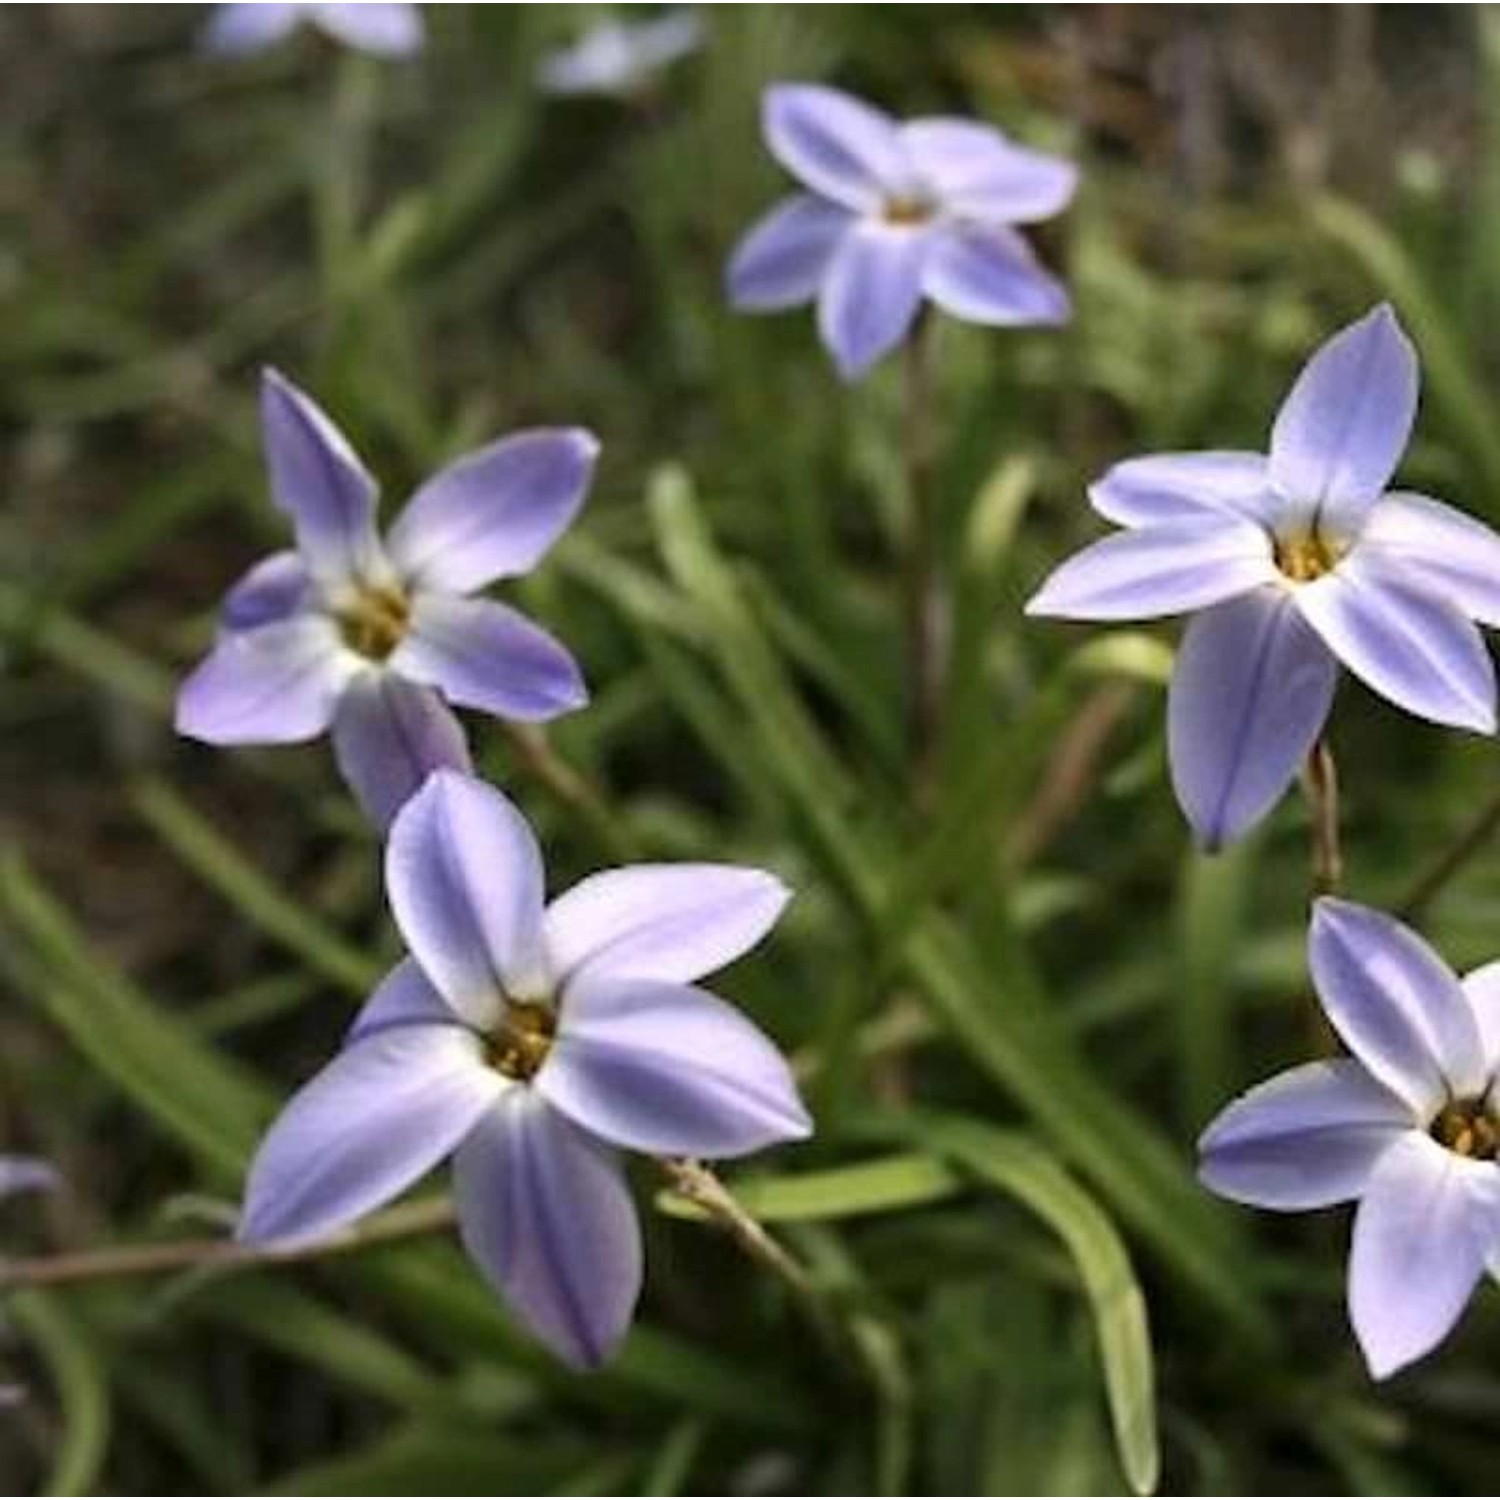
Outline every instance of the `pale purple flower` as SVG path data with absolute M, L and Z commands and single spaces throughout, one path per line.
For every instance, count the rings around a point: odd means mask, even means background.
M 596 25 L 571 46 L 548 54 L 538 67 L 538 82 L 544 91 L 559 95 L 628 95 L 673 62 L 702 46 L 703 28 L 697 13 L 683 9 L 630 25 L 614 19 Z
M 1383 304 L 1327 341 L 1306 364 L 1274 420 L 1269 455 L 1234 451 L 1165 454 L 1118 463 L 1089 492 L 1095 510 L 1127 529 L 1093 544 L 1055 570 L 1027 606 L 1027 613 L 1088 620 L 1140 619 L 1198 611 L 1182 639 L 1168 699 L 1169 758 L 1177 797 L 1199 838 L 1211 849 L 1240 836 L 1278 801 L 1319 735 L 1330 711 L 1340 661 L 1375 691 L 1418 717 L 1482 733 L 1495 731 L 1494 667 L 1476 623 L 1500 626 L 1500 535 L 1460 512 L 1421 494 L 1385 491 L 1413 428 L 1419 390 L 1416 356 L 1391 309 Z
M 26 1156 L 0 1154 L 0 1199 L 27 1192 L 56 1190 L 61 1180 L 56 1168 L 42 1159 Z
M 263 433 L 273 497 L 295 526 L 297 550 L 275 553 L 248 571 L 225 598 L 219 641 L 179 691 L 176 720 L 179 733 L 216 745 L 289 743 L 313 739 L 331 726 L 336 759 L 369 816 L 382 827 L 433 768 L 470 768 L 464 734 L 448 703 L 512 720 L 542 721 L 577 708 L 588 699 L 578 668 L 564 647 L 513 608 L 474 593 L 494 580 L 529 573 L 571 521 L 582 503 L 599 449 L 594 437 L 579 429 L 540 429 L 514 434 L 451 463 L 422 485 L 382 540 L 376 528 L 376 485 L 340 432 L 313 401 L 273 370 L 262 382 Z
M 344 45 L 382 57 L 406 57 L 420 50 L 424 41 L 424 27 L 419 5 L 407 3 L 280 3 L 231 3 L 217 5 L 203 34 L 203 46 L 209 51 L 222 56 L 242 56 L 264 50 L 287 38 L 300 24 L 309 24 Z
M 723 865 L 638 865 L 595 874 L 545 906 L 541 857 L 528 825 L 504 795 L 470 777 L 438 771 L 394 820 L 385 860 L 389 901 L 411 954 L 388 975 L 355 1022 L 338 1057 L 293 1098 L 264 1141 L 250 1171 L 240 1237 L 255 1242 L 313 1237 L 338 1229 L 394 1197 L 451 1154 L 461 1236 L 471 1258 L 520 1318 L 567 1362 L 592 1367 L 607 1357 L 627 1329 L 642 1281 L 640 1230 L 615 1147 L 658 1155 L 729 1158 L 809 1134 L 811 1125 L 784 1060 L 759 1029 L 692 981 L 726 964 L 758 942 L 776 920 L 789 894 L 774 876 Z
M 778 84 L 765 91 L 762 130 L 773 156 L 808 189 L 783 201 L 749 231 L 734 252 L 727 274 L 728 297 L 742 311 L 776 311 L 816 300 L 820 335 L 845 379 L 855 379 L 905 338 L 924 296 L 955 317 L 987 325 L 1059 324 L 1071 310 L 1065 289 L 1043 269 L 1015 226 L 1054 216 L 1070 201 L 1076 187 L 1077 169 L 1064 160 L 1019 146 L 989 125 L 957 118 L 929 117 L 902 123 L 844 92 L 820 85 Z
M 1500 1276 L 1500 1088 L 1500 963 L 1491 963 L 1459 979 L 1424 941 L 1400 922 L 1367 907 L 1325 897 L 1316 903 L 1309 942 L 1310 966 L 1325 1015 L 1354 1056 L 1293 1067 L 1250 1091 L 1221 1113 L 1200 1139 L 1202 1180 L 1220 1196 L 1268 1209 L 1298 1211 L 1358 1200 L 1349 1266 L 1348 1310 L 1370 1372 L 1381 1379 L 1429 1352 L 1448 1334 L 1485 1270 Z

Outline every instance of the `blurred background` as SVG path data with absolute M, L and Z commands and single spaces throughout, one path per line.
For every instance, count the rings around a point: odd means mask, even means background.
M 174 685 L 207 643 L 222 590 L 284 535 L 265 491 L 255 412 L 257 366 L 270 361 L 315 394 L 368 458 L 393 506 L 442 459 L 528 423 L 587 424 L 605 444 L 585 518 L 514 597 L 574 649 L 596 696 L 540 742 L 471 723 L 481 763 L 539 826 L 555 883 L 629 856 L 742 860 L 778 870 L 800 893 L 780 931 L 719 985 L 793 1053 L 820 1125 L 814 1141 L 727 1174 L 809 1268 L 844 1331 L 831 1345 L 727 1240 L 674 1215 L 642 1172 L 649 1277 L 636 1333 L 605 1373 L 570 1375 L 516 1329 L 444 1235 L 279 1270 L 85 1281 L 6 1296 L 0 1378 L 27 1391 L 0 1411 L 0 1487 L 56 1493 L 1115 1493 L 1127 1485 L 1179 1493 L 1485 1493 L 1500 1455 L 1500 1303 L 1487 1288 L 1438 1354 L 1379 1389 L 1364 1375 L 1342 1309 L 1346 1213 L 1280 1219 L 1216 1204 L 1192 1179 L 1196 1132 L 1237 1089 L 1309 1055 L 1307 811 L 1293 796 L 1250 842 L 1213 861 L 1194 855 L 1165 777 L 1162 703 L 1174 631 L 1109 631 L 1024 621 L 1019 606 L 1052 562 L 1101 529 L 1082 501 L 1085 482 L 1117 457 L 1174 447 L 1260 447 L 1279 396 L 1311 347 L 1381 296 L 1392 299 L 1423 354 L 1424 405 L 1402 480 L 1500 522 L 1500 21 L 1488 6 L 705 6 L 703 48 L 619 97 L 547 97 L 537 65 L 602 14 L 587 6 L 432 6 L 421 57 L 382 63 L 305 32 L 257 58 L 209 59 L 198 43 L 207 7 L 71 5 L 0 9 L 0 1148 L 54 1162 L 64 1186 L 0 1204 L 0 1255 L 29 1257 L 224 1231 L 258 1130 L 323 1059 L 394 950 L 374 844 L 337 779 L 327 745 L 218 753 L 173 737 Z M 835 81 L 899 113 L 971 113 L 1083 166 L 1077 203 L 1036 240 L 1073 289 L 1077 316 L 1063 332 L 937 329 L 936 476 L 954 601 L 954 663 L 932 806 L 914 813 L 903 770 L 898 612 L 899 362 L 841 388 L 804 312 L 736 318 L 720 285 L 736 237 L 785 187 L 758 136 L 759 90 L 775 78 Z M 1345 680 L 1334 717 L 1350 895 L 1394 908 L 1497 786 L 1494 746 L 1417 724 Z M 1461 969 L 1500 954 L 1500 866 L 1481 853 L 1428 906 L 1424 930 Z

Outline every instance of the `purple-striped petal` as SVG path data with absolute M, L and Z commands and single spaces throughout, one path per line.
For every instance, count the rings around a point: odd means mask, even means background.
M 436 772 L 394 818 L 386 853 L 386 889 L 395 918 L 409 949 L 433 984 L 465 1020 L 482 1031 L 498 1019 L 502 995 L 521 1000 L 541 994 L 542 863 L 534 836 L 522 815 L 499 791 L 471 777 L 445 770 Z
M 302 19 L 305 7 L 301 4 L 280 3 L 276 0 L 261 0 L 261 3 L 231 3 L 216 5 L 202 36 L 202 44 L 207 52 L 226 57 L 244 56 L 270 47 L 286 37 Z
M 274 369 L 263 372 L 261 399 L 263 436 L 274 501 L 294 522 L 299 549 L 313 574 L 323 583 L 336 587 L 353 579 L 382 580 L 387 570 L 375 526 L 376 485 L 342 434 L 315 402 Z
M 1026 605 L 1026 614 L 1086 620 L 1125 620 L 1169 616 L 1209 606 L 1245 593 L 1278 578 L 1268 536 L 1259 527 L 1234 517 L 1216 517 L 1114 534 L 1092 544 L 1059 566 Z
M 175 729 L 185 736 L 218 745 L 294 743 L 313 738 L 329 727 L 339 696 L 358 666 L 341 646 L 335 625 L 325 616 L 304 615 L 223 636 L 183 683 L 176 700 Z
M 1168 735 L 1170 768 L 1177 799 L 1201 843 L 1212 851 L 1240 837 L 1275 805 L 1297 773 L 1327 719 L 1338 678 L 1338 661 L 1301 617 L 1286 591 L 1272 587 L 1253 591 L 1203 611 L 1190 622 L 1179 650 L 1169 690 Z
M 848 210 L 808 193 L 785 199 L 754 225 L 735 248 L 726 273 L 726 290 L 732 306 L 746 311 L 775 311 L 805 303 L 817 296 L 840 242 L 856 220 Z
M 1415 493 L 1391 493 L 1382 497 L 1370 514 L 1359 543 L 1361 555 L 1372 554 L 1395 561 L 1414 585 L 1449 603 L 1471 619 L 1492 627 L 1500 627 L 1500 535 L 1478 520 L 1437 500 Z
M 555 1111 L 529 1088 L 509 1092 L 467 1138 L 455 1157 L 455 1196 L 464 1247 L 491 1284 L 524 1323 L 563 1360 L 578 1368 L 595 1368 L 609 1357 L 628 1329 L 642 1281 L 642 1249 L 636 1212 L 615 1154 Z
M 934 230 L 921 275 L 924 293 L 952 316 L 989 326 L 1054 325 L 1066 322 L 1072 310 L 1064 286 L 1042 267 L 1028 244 L 1017 232 L 1005 226 L 955 222 L 941 224 Z
M 384 1029 L 345 1049 L 292 1098 L 264 1139 L 250 1168 L 238 1238 L 250 1242 L 314 1238 L 344 1226 L 391 1200 L 448 1156 L 509 1084 L 482 1061 L 480 1040 L 460 1027 L 411 1025 Z
M 916 314 L 921 299 L 923 268 L 932 234 L 926 226 L 904 226 L 869 220 L 858 223 L 842 238 L 824 279 L 818 302 L 818 321 L 821 338 L 845 380 L 854 380 L 904 339 Z
M 1292 505 L 1339 537 L 1352 536 L 1366 513 L 1383 492 L 1407 446 L 1417 407 L 1419 377 L 1415 352 L 1390 307 L 1384 304 L 1328 340 L 1307 362 L 1276 417 L 1271 439 L 1270 468 L 1277 485 Z
M 549 905 L 543 922 L 549 970 L 559 984 L 586 977 L 691 982 L 728 964 L 759 942 L 779 917 L 791 893 L 776 877 L 758 870 L 727 865 L 675 864 L 635 866 L 601 872 L 585 879 Z
M 1478 629 L 1452 605 L 1415 588 L 1400 566 L 1360 547 L 1330 574 L 1294 590 L 1302 614 L 1347 667 L 1379 694 L 1421 718 L 1482 733 L 1494 733 L 1496 689 L 1493 663 Z
M 1448 1151 L 1420 1131 L 1411 1132 L 1385 1154 L 1375 1169 L 1355 1217 L 1347 1294 L 1352 1323 L 1372 1376 L 1381 1380 L 1431 1351 L 1453 1327 L 1477 1283 L 1500 1227 L 1500 1169 L 1493 1163 L 1472 1161 Z
M 1268 462 L 1262 454 L 1238 451 L 1204 451 L 1160 454 L 1127 460 L 1113 466 L 1089 488 L 1089 500 L 1096 512 L 1116 524 L 1129 527 L 1158 526 L 1201 518 L 1205 513 L 1226 513 L 1273 527 L 1280 502 L 1270 480 Z
M 912 120 L 901 127 L 899 132 L 919 176 L 937 191 L 946 212 L 997 224 L 1027 223 L 1052 217 L 1066 206 L 1077 188 L 1078 172 L 1072 162 L 1010 142 L 998 129 L 973 121 L 935 117 Z
M 466 773 L 473 769 L 464 732 L 456 717 L 434 689 L 404 679 L 393 672 L 370 667 L 353 679 L 340 697 L 332 728 L 333 747 L 339 768 L 372 823 L 384 830 L 402 805 L 421 787 L 429 774 L 443 767 Z
M 378 1032 L 392 1028 L 416 1025 L 461 1025 L 460 1016 L 433 986 L 415 959 L 409 957 L 400 961 L 385 977 L 359 1012 L 343 1039 L 346 1048 Z
M 1302 1210 L 1329 1206 L 1360 1197 L 1379 1158 L 1414 1124 L 1410 1109 L 1350 1058 L 1307 1064 L 1284 1072 L 1239 1097 L 1212 1122 L 1199 1141 L 1201 1180 L 1214 1192 L 1233 1201 L 1276 1210 Z
M 439 689 L 451 702 L 516 721 L 543 721 L 577 709 L 587 702 L 588 694 L 575 660 L 552 636 L 510 607 L 488 598 L 464 598 L 438 593 L 419 593 L 413 599 L 410 630 L 388 663 L 394 671 Z
M 573 520 L 585 497 L 599 451 L 598 441 L 583 429 L 537 429 L 510 436 L 449 464 L 419 489 L 389 532 L 389 556 L 407 580 L 418 588 L 458 594 L 468 593 L 499 579 L 529 573 Z
M 241 631 L 284 620 L 307 609 L 313 598 L 313 586 L 305 564 L 297 551 L 286 550 L 272 554 L 250 568 L 230 589 L 221 607 L 221 627 L 229 631 Z
M 772 153 L 785 168 L 816 193 L 859 212 L 876 208 L 889 192 L 903 190 L 911 181 L 911 166 L 896 123 L 886 114 L 839 90 L 820 85 L 780 84 L 768 88 L 763 98 L 762 116 L 763 134 Z
M 330 35 L 340 42 L 373 55 L 392 58 L 410 56 L 421 49 L 425 39 L 424 26 L 418 5 L 407 3 L 373 3 L 369 0 L 362 3 L 321 3 L 310 8 L 319 25 Z
M 568 986 L 561 1000 L 558 1035 L 533 1085 L 554 1105 L 587 1130 L 612 1143 L 647 1153 L 721 1158 L 742 1155 L 778 1142 L 806 1138 L 812 1127 L 786 1063 L 772 1043 L 735 1009 L 708 993 L 690 986 L 589 976 Z
M 1500 959 L 1472 971 L 1462 977 L 1461 983 L 1474 1015 L 1484 1048 L 1485 1068 L 1493 1080 L 1496 1070 L 1500 1068 Z M 1492 1100 L 1497 1095 L 1492 1081 L 1490 1093 Z
M 1471 1097 L 1482 1092 L 1487 1080 L 1483 1042 L 1473 1011 L 1456 976 L 1423 939 L 1402 923 L 1371 908 L 1326 897 L 1316 902 L 1309 941 L 1309 962 L 1324 1012 L 1345 1043 L 1374 1077 L 1408 1103 L 1417 1114 L 1427 1118 L 1449 1097 Z

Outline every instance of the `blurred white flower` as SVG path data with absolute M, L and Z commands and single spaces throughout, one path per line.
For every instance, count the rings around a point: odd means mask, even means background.
M 697 13 L 684 8 L 642 23 L 628 24 L 613 20 L 597 25 L 572 46 L 549 54 L 538 68 L 538 82 L 544 91 L 561 95 L 603 94 L 627 95 L 668 64 L 702 46 L 703 28 Z
M 278 0 L 218 5 L 204 33 L 203 43 L 207 51 L 223 56 L 242 56 L 265 50 L 283 40 L 301 23 L 311 24 L 342 44 L 382 57 L 404 57 L 419 51 L 424 41 L 424 25 L 416 3 L 282 3 Z

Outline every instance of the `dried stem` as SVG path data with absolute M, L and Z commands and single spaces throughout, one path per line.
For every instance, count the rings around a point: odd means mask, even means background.
M 454 1221 L 454 1209 L 449 1199 L 423 1199 L 382 1212 L 346 1229 L 301 1244 L 249 1245 L 222 1239 L 197 1238 L 59 1254 L 26 1259 L 0 1261 L 0 1290 L 148 1276 L 189 1269 L 233 1270 L 319 1259 L 448 1228 Z
M 1312 884 L 1314 897 L 1336 893 L 1342 884 L 1343 866 L 1339 826 L 1339 789 L 1336 763 L 1331 748 L 1325 739 L 1320 737 L 1310 754 L 1303 774 L 1303 787 L 1309 803 L 1312 820 Z
M 1396 914 L 1409 922 L 1419 916 L 1455 874 L 1479 852 L 1500 827 L 1500 789 L 1496 789 L 1486 801 L 1466 829 L 1422 871 L 1396 909 Z
M 917 321 L 903 349 L 902 436 L 903 477 L 906 505 L 906 548 L 903 602 L 908 729 L 913 787 L 917 800 L 924 803 L 929 795 L 940 726 L 944 688 L 947 625 L 945 600 L 940 572 L 939 519 L 932 488 L 931 320 L 924 313 Z

